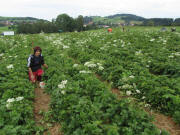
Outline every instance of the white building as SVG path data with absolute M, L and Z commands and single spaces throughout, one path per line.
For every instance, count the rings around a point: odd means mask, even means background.
M 5 36 L 6 35 L 10 36 L 8 35 L 14 35 L 14 31 L 5 31 L 1 34 Z

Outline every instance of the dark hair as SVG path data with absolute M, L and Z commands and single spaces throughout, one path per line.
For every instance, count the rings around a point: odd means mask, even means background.
M 38 46 L 37 46 L 33 48 L 34 50 L 34 55 L 36 51 L 39 50 L 41 53 L 42 51 L 42 49 Z

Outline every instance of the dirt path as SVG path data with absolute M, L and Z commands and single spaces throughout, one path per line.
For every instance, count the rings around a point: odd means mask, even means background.
M 56 123 L 50 123 L 45 120 L 44 119 L 43 114 L 39 112 L 42 112 L 47 113 L 49 108 L 50 98 L 50 96 L 45 93 L 44 94 L 44 90 L 40 88 L 35 88 L 35 92 L 34 109 L 35 121 L 38 126 L 42 126 L 48 129 L 49 130 L 45 131 L 43 135 L 63 135 L 59 132 L 60 126 L 60 125 Z
M 154 117 L 155 121 L 152 123 L 155 124 L 159 129 L 163 129 L 169 132 L 170 134 L 171 135 L 180 135 L 180 125 L 176 124 L 171 117 L 167 116 L 164 115 L 157 112 L 154 112 L 147 109 L 144 109 L 148 114 Z M 120 98 L 125 98 L 130 97 L 125 95 L 124 95 L 120 92 L 121 91 L 115 88 L 111 89 L 113 88 L 110 88 L 112 92 L 113 93 L 117 95 L 119 99 Z M 103 81 L 100 76 L 96 74 L 96 77 L 106 85 L 108 86 L 110 84 L 106 81 Z
M 154 116 L 155 120 L 153 123 L 160 129 L 164 129 L 170 133 L 170 135 L 180 135 L 180 126 L 174 122 L 172 118 L 168 116 L 166 116 L 157 112 L 153 112 L 147 111 L 150 115 Z

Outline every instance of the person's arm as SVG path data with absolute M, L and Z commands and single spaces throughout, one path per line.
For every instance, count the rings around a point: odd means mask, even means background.
M 47 64 L 43 64 L 43 67 L 48 68 L 48 65 Z
M 31 75 L 33 75 L 32 70 L 30 67 L 28 69 Z
M 35 81 L 34 77 L 31 67 L 31 55 L 28 59 L 28 65 L 27 63 L 28 70 L 30 74 L 30 76 L 34 83 Z
M 31 78 L 33 81 L 34 83 L 35 81 L 34 76 L 32 70 L 30 66 L 28 69 L 30 73 L 31 77 Z
M 48 68 L 47 64 L 44 63 L 44 57 L 42 56 L 41 62 L 43 67 Z

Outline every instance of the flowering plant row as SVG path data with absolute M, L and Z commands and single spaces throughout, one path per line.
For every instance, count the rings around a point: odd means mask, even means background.
M 152 118 L 148 116 L 145 112 L 141 110 L 135 105 L 131 104 L 131 100 L 130 98 L 118 100 L 117 96 L 111 93 L 107 87 L 103 82 L 99 81 L 93 73 L 93 70 L 102 71 L 98 66 L 102 66 L 101 61 L 98 62 L 95 60 L 81 64 L 76 63 L 75 61 L 67 56 L 68 49 L 71 47 L 64 49 L 62 44 L 60 39 L 62 35 L 60 36 L 52 34 L 53 35 L 46 35 L 44 39 L 49 39 L 45 42 L 50 42 L 50 45 L 46 45 L 48 52 L 46 53 L 52 57 L 46 58 L 47 62 L 50 67 L 46 73 L 46 75 L 51 77 L 46 81 L 46 90 L 51 96 L 51 111 L 54 121 L 61 122 L 62 132 L 67 135 L 82 135 L 86 134 L 97 135 L 104 135 L 133 134 L 143 135 L 147 134 L 158 135 L 162 134 L 165 135 L 169 133 L 161 131 L 155 127 L 152 123 Z M 54 40 L 59 40 L 58 42 Z
M 57 42 L 54 42 L 54 46 L 55 45 L 67 52 L 68 56 L 72 57 L 89 68 L 89 70 L 93 71 L 100 75 L 104 80 L 110 81 L 113 87 L 119 88 L 119 90 L 123 91 L 128 95 L 134 96 L 144 103 L 145 101 L 147 105 L 173 117 L 176 122 L 180 123 L 180 81 L 180 65 L 179 61 L 180 57 L 180 39 L 179 34 L 175 33 L 167 32 L 160 32 L 156 30 L 147 29 L 146 31 L 133 29 L 129 32 L 123 33 L 118 28 L 112 33 L 108 33 L 103 30 L 96 31 L 92 31 L 77 33 L 66 34 L 61 36 L 61 42 L 59 42 L 54 38 Z M 100 71 L 96 63 L 100 63 L 102 67 Z M 60 47 L 65 45 L 70 47 L 66 49 Z

